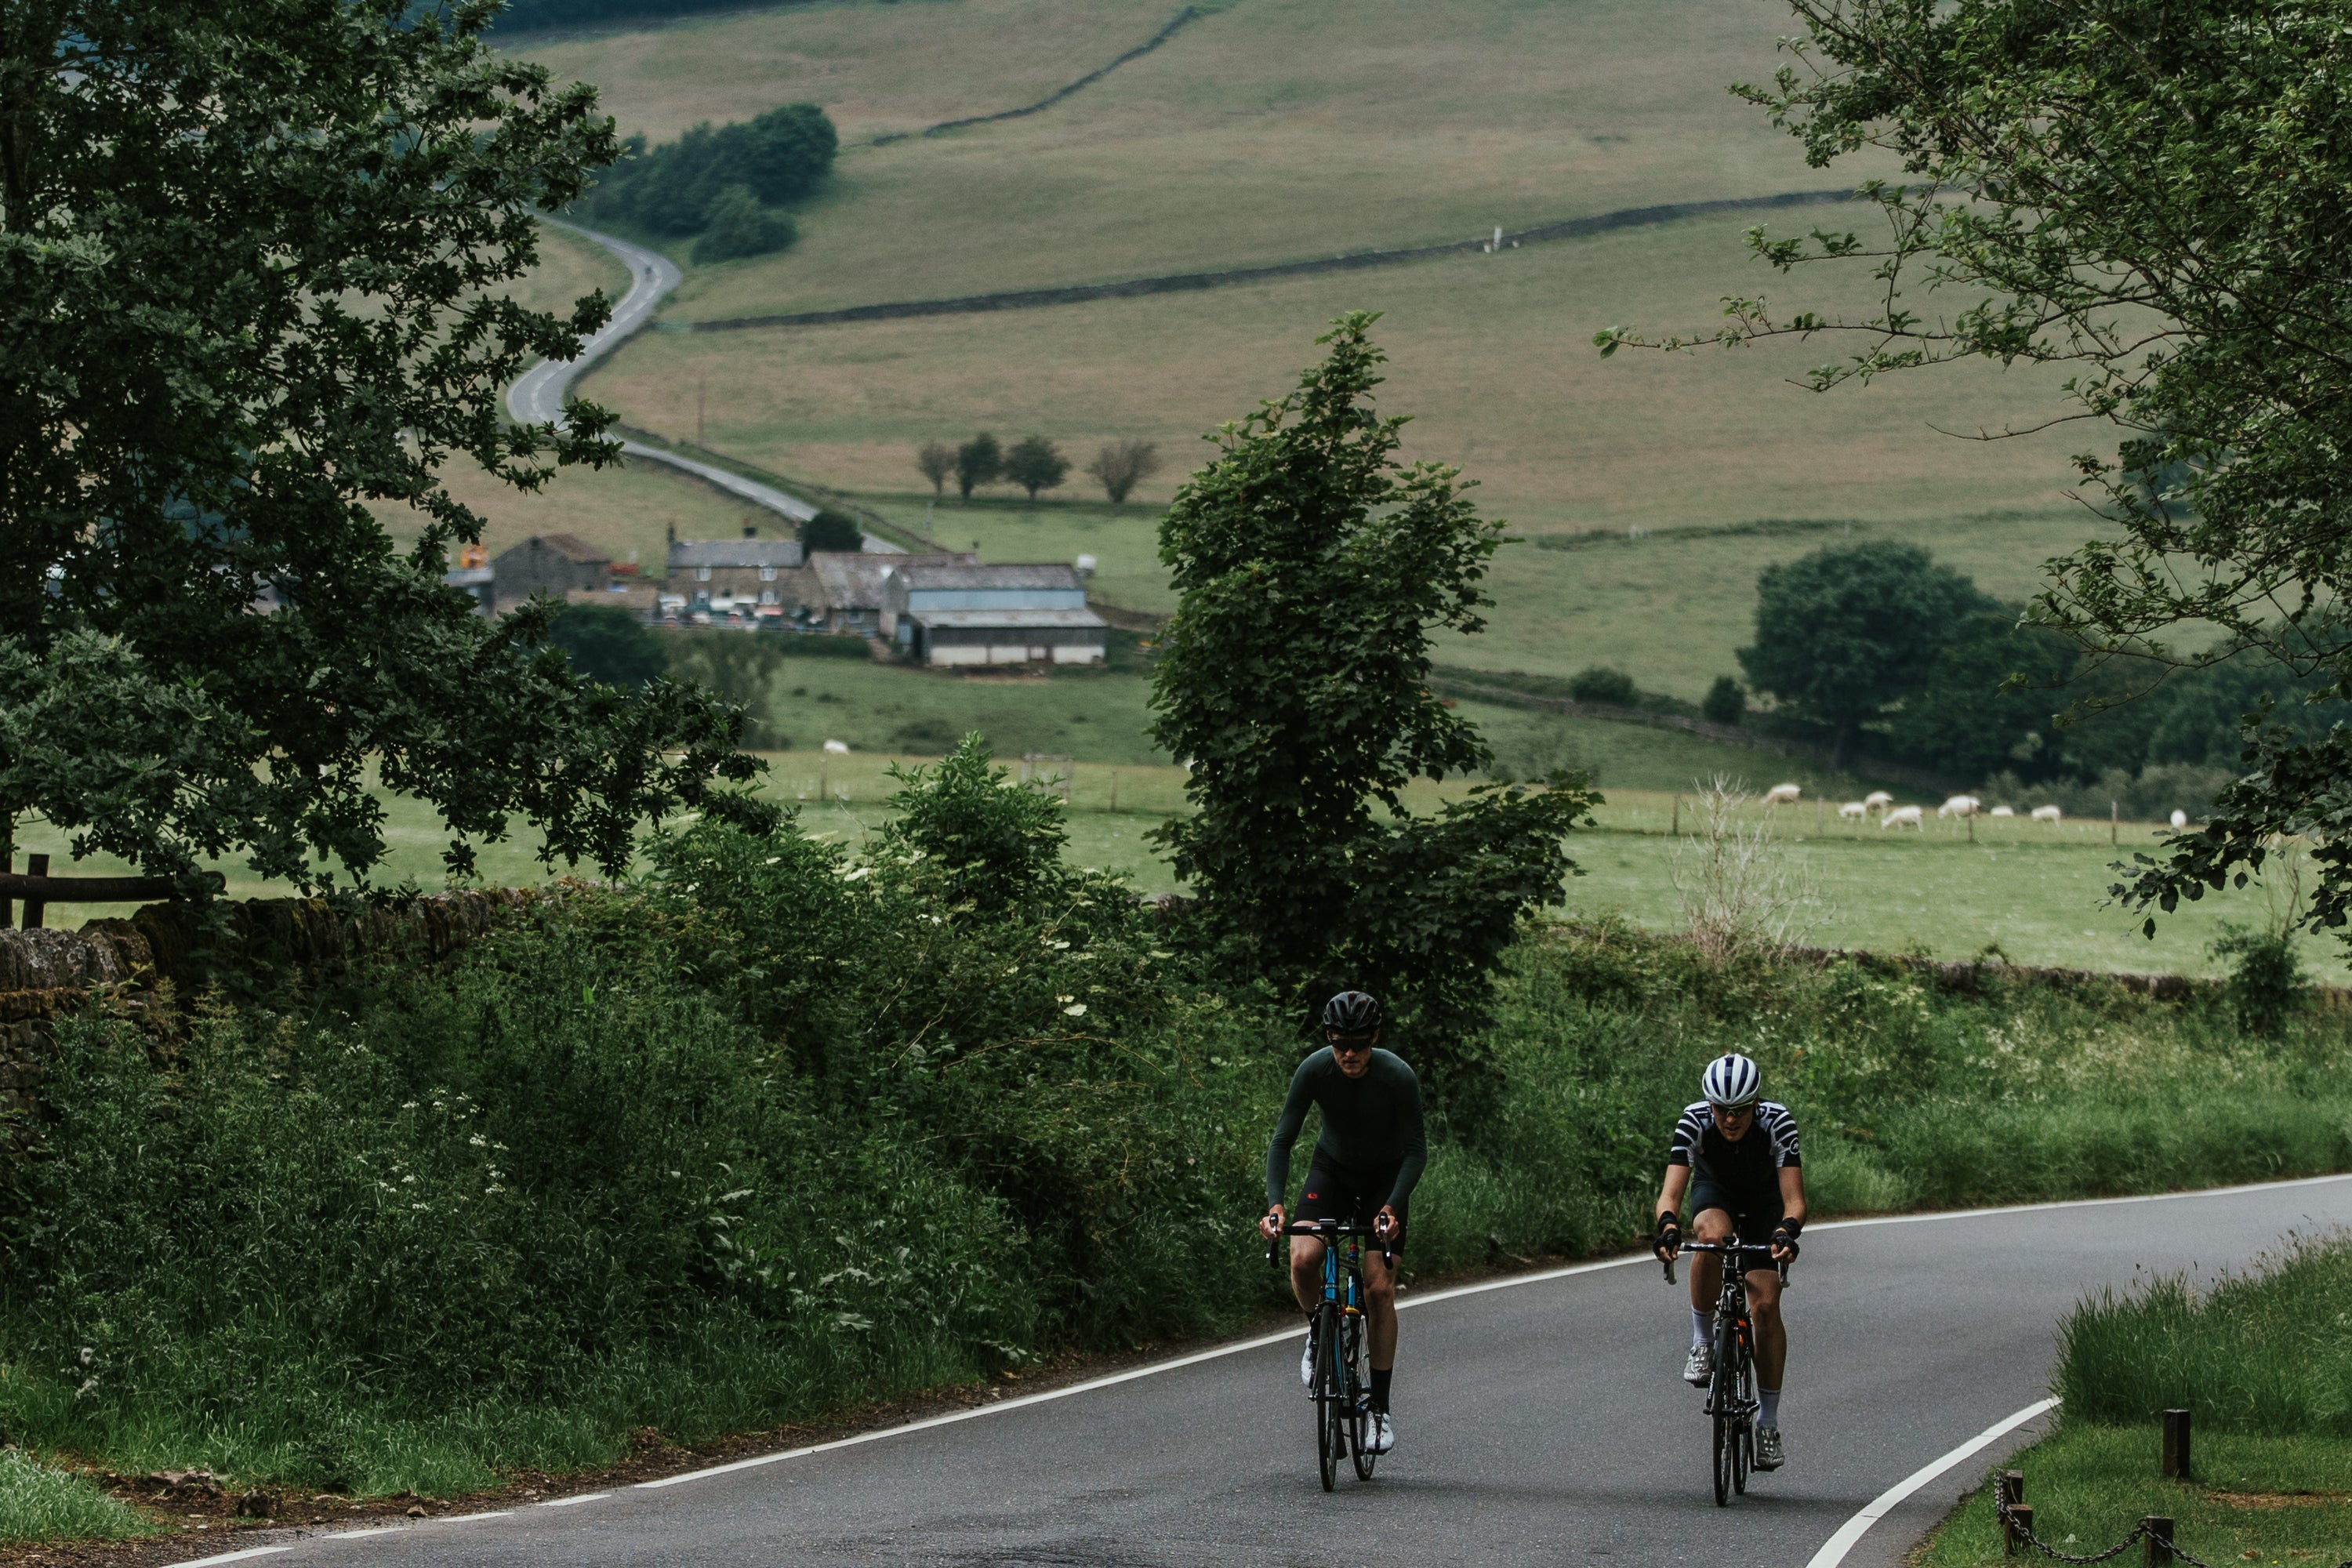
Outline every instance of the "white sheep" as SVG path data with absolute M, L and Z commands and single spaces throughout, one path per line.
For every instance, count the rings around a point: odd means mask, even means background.
M 2032 819 L 2038 823 L 2047 823 L 2054 826 L 2060 824 L 2063 818 L 2062 807 L 2054 804 L 2048 804 L 2033 808 L 2031 814 Z
M 1882 829 L 1898 826 L 1908 826 L 1916 830 L 1924 830 L 1923 808 L 1917 805 L 1889 808 L 1882 821 Z
M 1892 807 L 1894 803 L 1893 795 L 1886 791 L 1874 791 L 1864 796 L 1864 805 L 1870 810 L 1883 812 Z
M 840 755 L 848 755 L 851 750 L 847 744 L 837 740 L 826 740 L 823 744 L 823 751 L 827 753 Z
M 1937 814 L 1939 818 L 1974 816 L 1982 803 L 1975 796 L 1965 795 L 1958 795 L 1949 797 L 1937 810 Z
M 1988 815 L 1996 818 L 2004 818 L 2012 817 L 2016 815 L 2011 805 L 2001 805 L 1991 807 Z
M 1860 821 L 1867 816 L 1869 809 L 1866 803 L 1858 801 L 1842 804 L 1838 809 L 1838 814 L 1842 821 Z
M 2184 810 L 2176 809 L 2170 814 L 2169 822 L 2173 830 L 2179 831 L 2188 827 L 2189 818 Z
M 1793 783 L 1784 783 L 1774 786 L 1761 797 L 1761 804 L 1768 806 L 1797 803 L 1801 794 L 1801 786 Z

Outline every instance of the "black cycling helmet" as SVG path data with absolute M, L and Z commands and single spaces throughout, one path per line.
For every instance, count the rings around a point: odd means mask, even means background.
M 1372 995 L 1360 991 L 1349 990 L 1339 993 L 1330 999 L 1323 1012 L 1321 1022 L 1323 1029 L 1344 1036 L 1368 1036 L 1378 1030 L 1382 1021 L 1381 1006 Z

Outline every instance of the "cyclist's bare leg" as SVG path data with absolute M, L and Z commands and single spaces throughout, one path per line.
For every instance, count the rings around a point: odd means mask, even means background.
M 1318 1237 L 1294 1236 L 1290 1239 L 1290 1266 L 1295 1295 L 1302 1311 L 1313 1312 L 1323 1298 L 1322 1268 L 1325 1244 Z
M 1704 1313 L 1713 1313 L 1721 1287 L 1723 1262 L 1721 1254 L 1695 1254 L 1690 1260 L 1690 1297 L 1693 1309 Z M 1734 1222 L 1728 1211 L 1712 1207 L 1692 1216 L 1692 1239 L 1711 1244 L 1724 1244 L 1733 1238 Z
M 1367 1248 L 1361 1263 L 1369 1337 L 1369 1367 L 1377 1372 L 1393 1369 L 1398 1335 L 1394 1269 L 1377 1249 Z
M 1748 1304 L 1755 1332 L 1756 1371 L 1759 1388 L 1781 1389 L 1787 1352 L 1787 1334 L 1780 1309 L 1781 1284 L 1775 1268 L 1768 1263 L 1750 1269 L 1746 1278 Z

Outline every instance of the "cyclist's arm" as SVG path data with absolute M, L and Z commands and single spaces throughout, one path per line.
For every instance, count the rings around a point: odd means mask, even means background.
M 1307 1111 L 1313 1100 L 1309 1069 L 1317 1059 L 1311 1056 L 1296 1072 L 1269 1146 L 1266 1160 L 1267 1208 L 1280 1206 L 1286 1198 L 1291 1151 L 1303 1127 Z
M 1686 1163 L 1668 1163 L 1665 1170 L 1660 1195 L 1654 1208 L 1654 1215 L 1669 1213 L 1679 1214 L 1691 1179 L 1691 1169 Z M 1784 1180 L 1790 1173 L 1783 1171 Z
M 1801 1167 L 1793 1164 L 1781 1167 L 1778 1173 L 1785 1220 L 1793 1221 L 1801 1226 L 1808 1215 Z
M 1427 1161 L 1427 1152 L 1422 1100 L 1417 1077 L 1409 1075 L 1410 1100 L 1404 1151 L 1388 1205 L 1391 1210 L 1405 1203 L 1423 1173 Z

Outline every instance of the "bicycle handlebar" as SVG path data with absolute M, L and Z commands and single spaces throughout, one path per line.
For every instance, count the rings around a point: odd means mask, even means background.
M 1393 1264 L 1393 1252 L 1381 1233 L 1373 1227 L 1342 1224 L 1339 1220 L 1288 1221 L 1277 1231 L 1277 1236 L 1309 1236 L 1330 1242 L 1355 1236 L 1378 1241 L 1384 1261 Z M 1265 1256 L 1270 1266 L 1276 1263 L 1277 1248 L 1275 1239 L 1269 1238 Z
M 1769 1245 L 1744 1243 L 1711 1243 L 1685 1241 L 1678 1245 L 1677 1252 L 1719 1253 L 1727 1255 L 1741 1254 L 1755 1254 L 1769 1258 L 1773 1248 Z M 1665 1282 L 1671 1285 L 1676 1282 L 1674 1259 L 1666 1259 L 1663 1261 Z M 1789 1281 L 1789 1263 L 1777 1261 L 1777 1269 L 1781 1285 L 1785 1288 Z

